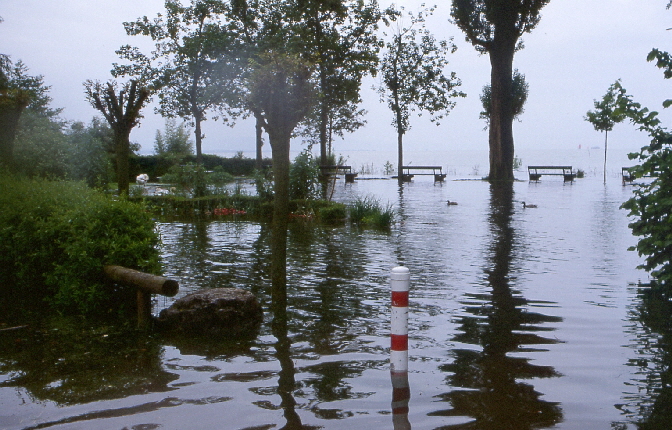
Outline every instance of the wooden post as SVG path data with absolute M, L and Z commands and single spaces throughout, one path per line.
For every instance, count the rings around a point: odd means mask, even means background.
M 151 316 L 151 294 L 159 294 L 170 297 L 176 295 L 179 289 L 179 284 L 177 281 L 127 268 L 121 266 L 109 265 L 105 265 L 104 270 L 105 274 L 113 281 L 132 286 L 137 288 L 137 304 L 138 326 L 145 328 Z

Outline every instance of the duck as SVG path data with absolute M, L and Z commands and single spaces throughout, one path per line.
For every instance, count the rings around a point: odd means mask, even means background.
M 457 202 L 448 200 L 447 203 L 447 205 L 458 205 L 458 203 Z
M 533 204 L 526 204 L 526 202 L 524 201 L 521 203 L 523 204 L 523 208 L 537 208 L 537 205 Z

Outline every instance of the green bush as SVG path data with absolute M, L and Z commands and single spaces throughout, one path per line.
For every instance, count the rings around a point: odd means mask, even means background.
M 305 149 L 295 158 L 290 168 L 289 189 L 290 199 L 303 199 L 307 200 L 319 198 L 319 176 L 320 170 L 317 162 L 312 155 L 309 149 Z
M 318 212 L 319 220 L 326 224 L 335 224 L 342 223 L 347 217 L 347 210 L 345 204 L 334 203 L 329 206 L 320 207 Z
M 17 179 L 0 176 L 0 205 L 3 209 L 0 213 L 0 295 L 2 306 L 8 309 L 43 306 L 45 301 L 52 309 L 65 313 L 102 314 L 119 311 L 133 301 L 134 291 L 106 281 L 102 269 L 104 264 L 114 264 L 154 273 L 159 270 L 158 238 L 152 219 L 142 206 L 128 201 L 117 201 L 80 183 Z
M 363 198 L 359 198 L 352 203 L 349 209 L 351 223 L 378 228 L 386 228 L 390 227 L 394 220 L 394 211 L 390 205 L 383 207 L 381 203 L 371 196 L 368 196 Z
M 176 165 L 170 168 L 168 172 L 162 178 L 162 182 L 172 184 L 176 189 L 177 194 L 183 196 L 203 196 L 224 193 L 226 184 L 231 183 L 234 179 L 232 175 L 225 172 L 221 166 L 215 167 L 214 171 L 210 172 L 206 171 L 203 166 L 192 163 L 181 165 Z

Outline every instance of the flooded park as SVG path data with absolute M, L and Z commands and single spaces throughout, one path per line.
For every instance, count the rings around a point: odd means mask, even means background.
M 248 341 L 210 342 L 118 333 L 113 329 L 91 332 L 76 340 L 62 334 L 68 327 L 53 327 L 40 332 L 0 333 L 0 428 L 7 429 L 368 429 L 625 429 L 652 428 L 669 418 L 667 407 L 658 403 L 669 396 L 665 382 L 667 352 L 659 347 L 662 334 L 645 318 L 639 284 L 648 282 L 648 274 L 636 268 L 642 261 L 629 247 L 635 244 L 622 203 L 632 195 L 633 185 L 623 185 L 615 173 L 604 185 L 601 173 L 569 182 L 551 177 L 499 186 L 475 178 L 450 176 L 443 183 L 419 176 L 401 188 L 392 179 L 363 175 L 351 185 L 338 181 L 332 199 L 346 203 L 360 196 L 373 196 L 396 210 L 396 220 L 390 230 L 361 229 L 352 225 L 324 226 L 305 221 L 291 222 L 288 243 L 288 325 L 284 332 L 271 331 L 269 225 L 243 221 L 158 222 L 165 275 L 180 281 L 180 293 L 174 298 L 156 298 L 155 313 L 197 288 L 234 287 L 254 292 L 265 308 L 265 321 L 257 338 Z M 390 375 L 390 272 L 397 265 L 410 269 L 408 377 L 399 391 Z

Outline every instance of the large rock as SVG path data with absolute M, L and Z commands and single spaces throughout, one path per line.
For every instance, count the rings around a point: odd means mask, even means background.
M 214 289 L 206 289 L 190 294 L 175 301 L 172 306 L 161 311 L 158 320 L 159 327 L 172 332 L 196 335 L 231 337 L 249 336 L 256 333 L 263 319 L 263 312 L 260 304 L 253 294 L 244 290 L 233 288 L 216 288 Z

